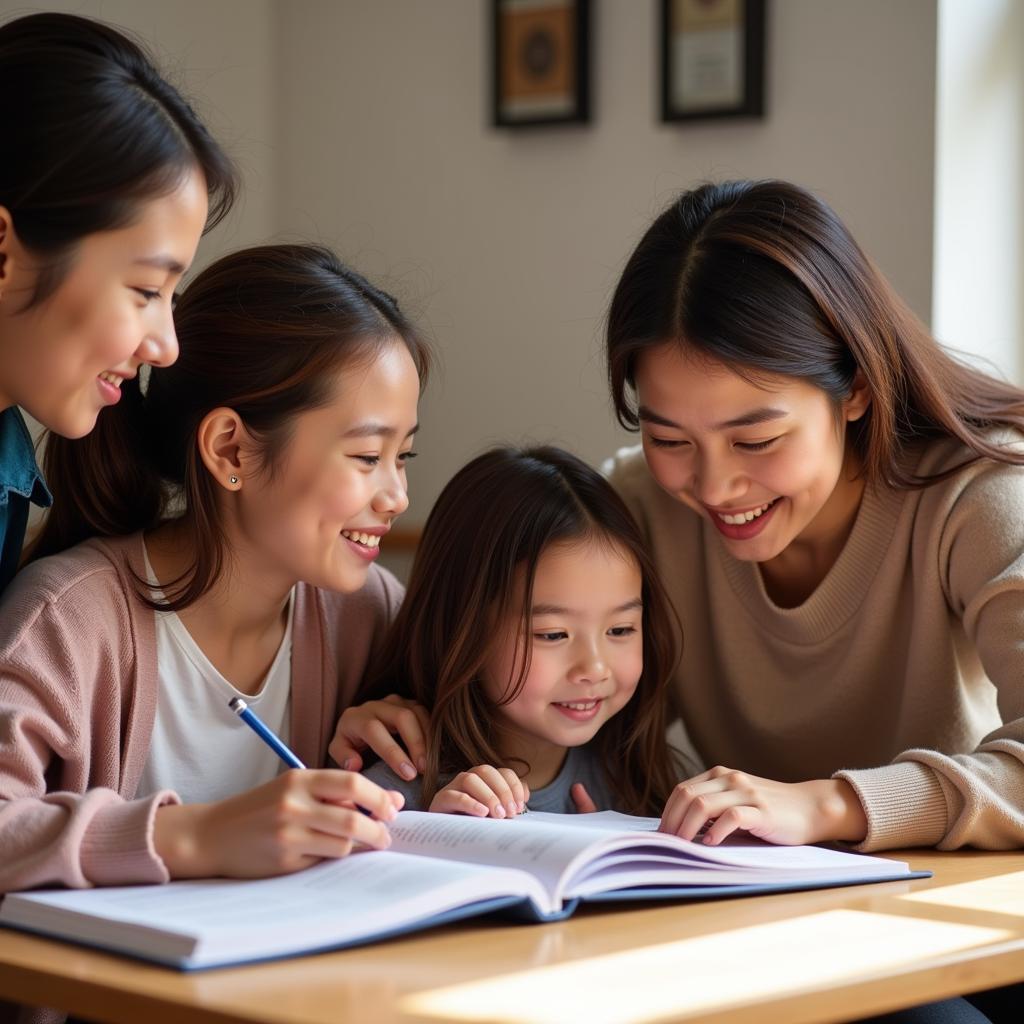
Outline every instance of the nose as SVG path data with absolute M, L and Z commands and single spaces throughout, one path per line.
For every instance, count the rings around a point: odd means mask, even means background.
M 607 678 L 609 671 L 602 644 L 598 641 L 585 640 L 581 638 L 578 643 L 570 674 L 570 681 L 579 684 L 601 682 Z
M 167 367 L 175 362 L 179 354 L 179 347 L 171 309 L 168 305 L 166 312 L 160 323 L 146 333 L 135 354 L 137 361 L 157 367 Z
M 703 452 L 696 459 L 692 483 L 692 492 L 703 504 L 714 507 L 726 505 L 742 495 L 746 489 L 746 481 L 727 454 Z
M 388 472 L 377 491 L 372 504 L 375 511 L 393 516 L 399 515 L 408 508 L 409 502 L 406 484 L 399 470 L 393 470 Z

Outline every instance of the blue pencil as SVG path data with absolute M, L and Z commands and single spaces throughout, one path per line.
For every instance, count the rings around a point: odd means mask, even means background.
M 248 706 L 244 699 L 235 696 L 229 702 L 229 706 L 290 768 L 305 769 L 306 765 L 271 731 Z

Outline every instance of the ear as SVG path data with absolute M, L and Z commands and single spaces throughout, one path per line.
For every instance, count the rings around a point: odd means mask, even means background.
M 0 206 L 0 295 L 9 285 L 14 267 L 14 254 L 18 246 L 17 237 L 14 230 L 12 217 L 9 210 L 5 206 Z
M 855 375 L 851 392 L 842 404 L 843 412 L 843 418 L 848 422 L 856 421 L 863 417 L 870 405 L 871 401 L 870 390 L 862 371 L 858 369 Z
M 217 482 L 227 490 L 236 491 L 241 489 L 243 482 L 242 466 L 243 448 L 249 437 L 243 422 L 235 410 L 224 407 L 219 407 L 206 414 L 200 423 L 197 433 L 197 445 L 204 465 Z

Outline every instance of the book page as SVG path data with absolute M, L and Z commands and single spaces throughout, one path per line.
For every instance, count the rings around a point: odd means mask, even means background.
M 530 816 L 535 819 L 555 823 L 563 827 L 588 828 L 617 835 L 624 833 L 654 833 L 647 838 L 658 845 L 658 854 L 680 862 L 680 855 L 707 863 L 707 868 L 717 864 L 766 872 L 772 877 L 783 877 L 776 873 L 792 871 L 827 874 L 851 873 L 856 874 L 892 874 L 908 868 L 904 862 L 877 858 L 826 846 L 789 846 L 772 844 L 744 833 L 733 835 L 719 846 L 710 846 L 658 832 L 659 818 L 636 817 L 615 812 L 571 815 L 538 812 Z M 627 850 L 625 857 L 641 855 L 642 840 L 636 836 L 637 850 Z M 665 844 L 673 849 L 666 851 Z
M 522 868 L 540 878 L 557 906 L 565 897 L 645 884 L 645 870 L 649 868 L 650 884 L 665 884 L 673 863 L 676 867 L 674 884 L 750 884 L 848 880 L 888 877 L 907 871 L 906 864 L 822 847 L 773 845 L 748 836 L 733 837 L 720 846 L 708 846 L 656 831 L 658 819 L 633 817 L 609 812 L 589 815 L 529 814 L 512 819 L 487 819 L 403 811 L 391 826 L 393 849 L 425 856 Z
M 660 822 L 660 818 L 634 816 L 614 811 L 608 811 L 580 814 L 567 814 L 552 812 L 541 812 L 529 811 L 527 817 L 532 824 L 543 823 L 555 824 L 562 828 L 574 828 L 605 832 L 609 835 L 620 835 L 625 832 L 657 832 Z
M 519 868 L 529 872 L 541 881 L 552 896 L 556 894 L 561 876 L 578 857 L 587 851 L 605 831 L 610 838 L 622 833 L 620 829 L 599 829 L 592 827 L 572 827 L 572 822 L 584 816 L 531 813 L 511 819 L 476 818 L 467 816 L 410 811 L 400 813 L 390 827 L 393 851 L 465 862 Z

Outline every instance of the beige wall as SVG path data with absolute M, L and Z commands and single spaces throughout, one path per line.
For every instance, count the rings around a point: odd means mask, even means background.
M 668 127 L 656 122 L 656 0 L 595 0 L 594 121 L 590 126 L 500 133 L 487 126 L 488 51 L 485 0 L 82 0 L 41 6 L 74 10 L 129 27 L 147 39 L 247 172 L 244 207 L 201 251 L 201 257 L 267 237 L 321 239 L 392 290 L 428 326 L 444 362 L 423 403 L 421 457 L 414 467 L 411 522 L 422 520 L 447 477 L 482 444 L 503 439 L 558 440 L 596 461 L 628 438 L 611 423 L 601 360 L 601 321 L 618 271 L 643 227 L 676 191 L 707 178 L 781 175 L 809 185 L 833 203 L 919 314 L 930 311 L 935 80 L 936 0 L 776 0 L 770 5 L 767 120 Z M 0 17 L 33 7 L 0 2 Z
M 238 160 L 245 183 L 240 203 L 225 222 L 202 243 L 196 262 L 197 268 L 229 249 L 263 240 L 277 228 L 278 49 L 275 34 L 275 0 L 57 0 L 53 2 L 28 3 L 0 0 L 0 21 L 44 10 L 63 11 L 102 20 L 127 30 L 146 44 L 167 76 L 191 102 L 219 140 Z
M 563 442 L 595 461 L 624 441 L 608 411 L 600 352 L 602 319 L 618 270 L 643 227 L 675 191 L 708 177 L 787 176 L 820 191 L 834 204 L 918 312 L 927 316 L 930 306 L 936 17 L 934 0 L 775 0 L 770 11 L 768 118 L 758 123 L 666 127 L 656 122 L 655 0 L 599 0 L 595 3 L 594 124 L 525 133 L 497 132 L 487 126 L 486 4 L 475 0 L 302 0 L 277 6 L 282 54 L 282 143 L 280 223 L 286 232 L 323 238 L 372 276 L 383 278 L 429 324 L 445 362 L 426 398 L 410 521 L 423 518 L 443 481 L 486 441 L 527 437 Z

